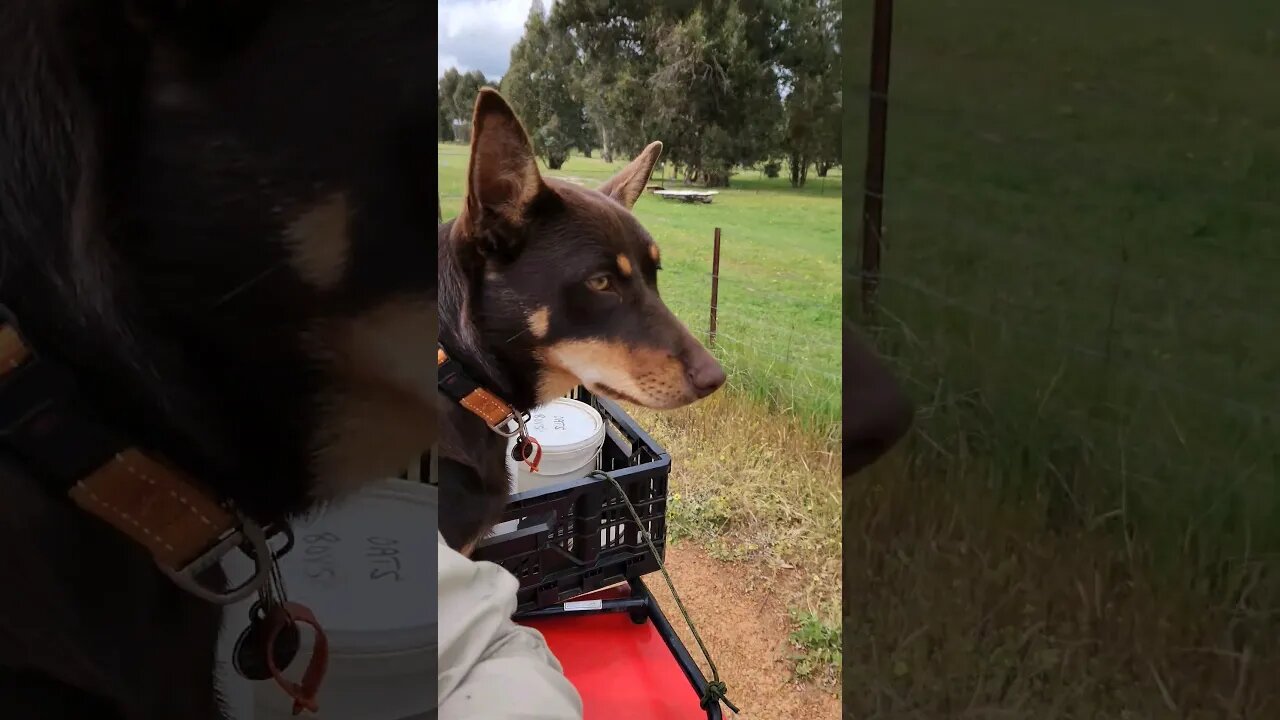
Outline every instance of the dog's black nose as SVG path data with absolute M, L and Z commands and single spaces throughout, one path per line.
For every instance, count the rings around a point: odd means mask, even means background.
M 726 374 L 720 363 L 709 353 L 704 350 L 699 358 L 689 365 L 688 375 L 690 383 L 699 399 L 707 397 L 723 386 L 726 380 Z

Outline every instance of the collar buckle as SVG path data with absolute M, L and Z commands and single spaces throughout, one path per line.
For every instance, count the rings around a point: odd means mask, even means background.
M 489 426 L 492 431 L 505 438 L 518 437 L 525 437 L 528 435 L 526 423 L 530 420 L 531 416 L 529 412 L 519 412 L 512 410 L 505 418 L 498 423 Z
M 166 576 L 179 587 L 194 596 L 220 606 L 231 605 L 246 599 L 260 590 L 270 577 L 274 556 L 269 547 L 265 531 L 254 521 L 237 512 L 238 525 L 219 537 L 211 547 L 180 569 L 175 570 L 157 562 L 157 565 Z M 215 565 L 237 548 L 254 562 L 254 572 L 249 578 L 222 591 L 213 590 L 199 580 L 201 574 Z
M 238 510 L 210 495 L 182 473 L 127 445 L 127 439 L 81 408 L 66 405 L 76 399 L 76 379 L 68 367 L 50 358 L 44 358 L 28 343 L 12 310 L 0 303 L 0 440 L 42 470 L 81 507 L 148 548 L 160 570 L 184 591 L 216 605 L 234 604 L 259 591 L 270 578 L 274 562 L 292 547 L 292 534 L 287 524 L 271 524 L 268 531 Z M 210 589 L 199 577 L 237 548 L 254 562 L 254 572 L 248 579 L 223 590 Z M 284 546 L 273 554 L 267 539 L 283 531 L 287 537 Z

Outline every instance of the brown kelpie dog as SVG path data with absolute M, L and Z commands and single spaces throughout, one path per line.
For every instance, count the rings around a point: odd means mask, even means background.
M 222 717 L 214 682 L 215 650 L 229 580 L 207 564 L 229 548 L 249 546 L 260 561 L 264 540 L 288 518 L 395 472 L 434 442 L 436 253 L 430 209 L 435 159 L 430 55 L 436 11 L 422 0 L 0 0 L 0 562 L 0 719 L 209 720 Z
M 506 413 L 521 414 L 580 385 L 601 396 L 659 410 L 680 407 L 711 394 L 726 381 L 722 367 L 660 300 L 657 284 L 661 250 L 629 210 L 642 194 L 662 146 L 655 141 L 619 173 L 596 190 L 541 176 L 525 131 L 510 107 L 495 91 L 484 89 L 475 104 L 465 200 L 459 217 L 439 227 L 439 272 L 442 405 L 440 457 L 460 468 L 459 473 L 440 472 L 440 528 L 450 546 L 468 551 L 496 522 L 509 492 L 505 437 L 490 427 L 515 431 L 517 424 Z

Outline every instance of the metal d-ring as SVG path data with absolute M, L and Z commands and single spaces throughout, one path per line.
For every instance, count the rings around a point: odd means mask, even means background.
M 531 417 L 530 412 L 518 412 L 513 410 L 506 418 L 494 425 L 490 426 L 491 430 L 505 438 L 518 437 L 527 437 L 527 431 L 526 424 Z M 514 430 L 510 427 L 512 423 L 516 424 Z
M 239 526 L 219 540 L 213 547 L 203 553 L 182 569 L 176 570 L 160 565 L 162 572 L 181 588 L 196 597 L 219 606 L 231 605 L 241 601 L 256 593 L 269 579 L 274 558 L 262 527 L 252 520 L 238 513 Z M 234 549 L 238 549 L 254 561 L 255 569 L 253 575 L 242 583 L 222 591 L 215 591 L 202 584 L 197 578 L 199 574 L 217 564 Z

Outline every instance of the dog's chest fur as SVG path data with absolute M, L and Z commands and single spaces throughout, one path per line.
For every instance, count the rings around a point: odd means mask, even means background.
M 455 465 L 441 471 L 439 528 L 447 543 L 454 548 L 460 548 L 477 541 L 476 535 L 484 528 L 490 527 L 498 521 L 509 494 L 510 478 L 506 462 L 508 440 L 489 429 L 481 419 L 442 394 L 440 400 L 442 411 L 439 451 L 442 459 L 452 461 Z

